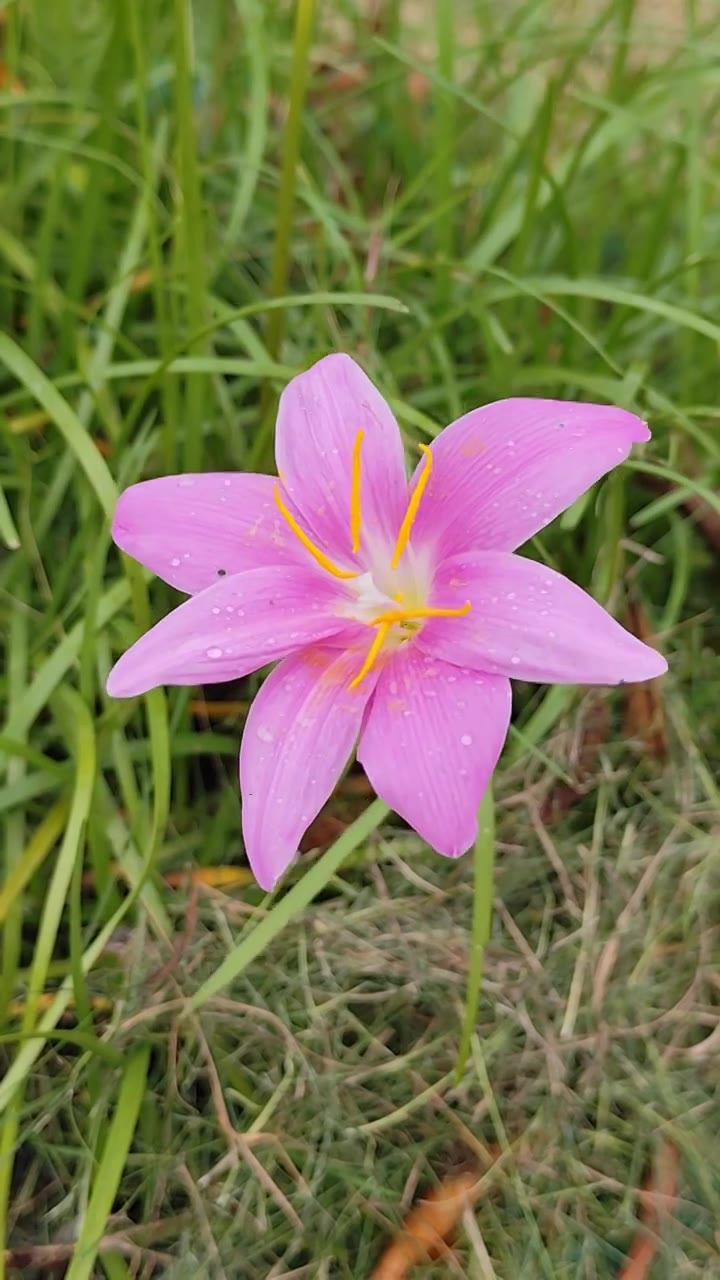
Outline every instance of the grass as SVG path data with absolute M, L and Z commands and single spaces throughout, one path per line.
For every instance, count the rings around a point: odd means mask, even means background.
M 1 805 L 5 831 L 0 984 L 0 1277 L 366 1277 L 416 1191 L 500 1147 L 473 1216 L 493 1270 L 469 1230 L 459 1231 L 455 1253 L 415 1274 L 605 1280 L 619 1275 L 638 1228 L 638 1189 L 663 1143 L 680 1152 L 678 1199 L 663 1224 L 650 1280 L 720 1275 L 716 1092 L 719 692 L 717 580 L 720 450 L 717 216 L 720 19 L 700 3 L 457 4 L 453 23 L 426 3 L 297 5 L 257 0 L 107 4 L 10 0 L 0 9 L 1 317 L 0 604 L 4 641 Z M 172 603 L 170 592 L 112 549 L 107 520 L 119 488 L 178 466 L 247 468 L 271 466 L 273 406 L 284 381 L 328 349 L 353 351 L 393 402 L 410 445 L 473 405 L 511 394 L 611 400 L 648 416 L 653 444 L 536 539 L 529 552 L 568 573 L 625 617 L 629 602 L 670 659 L 661 740 L 619 694 L 516 687 L 514 729 L 495 786 L 495 908 L 481 1003 L 462 1076 L 456 1080 L 473 917 L 472 859 L 448 864 L 350 787 L 332 802 L 336 828 L 356 818 L 325 858 L 304 857 L 274 904 L 253 889 L 168 888 L 165 871 L 243 862 L 234 771 L 241 716 L 203 719 L 182 689 L 111 703 L 102 690 L 111 660 Z M 206 693 L 246 701 L 255 685 Z

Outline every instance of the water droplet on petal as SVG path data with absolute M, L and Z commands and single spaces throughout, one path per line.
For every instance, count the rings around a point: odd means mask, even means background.
M 471 735 L 467 734 L 463 734 L 460 739 L 461 744 L 464 746 L 468 746 L 472 745 L 473 740 Z
M 220 611 L 220 607 L 213 607 L 211 612 L 215 615 L 219 615 Z
M 511 661 L 512 665 L 519 665 L 520 661 L 520 660 L 519 656 L 515 654 L 511 656 Z
M 207 657 L 211 659 L 216 659 L 222 657 L 222 649 L 218 647 L 212 647 L 207 650 Z
M 170 562 L 172 567 L 176 568 L 180 566 L 181 560 L 177 557 L 173 557 Z
M 266 726 L 261 726 L 256 731 L 257 736 L 262 742 L 269 743 L 274 742 L 274 736 L 270 730 Z

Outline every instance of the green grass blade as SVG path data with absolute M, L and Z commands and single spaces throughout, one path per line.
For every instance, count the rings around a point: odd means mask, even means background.
M 116 1105 L 93 1181 L 89 1202 L 78 1236 L 72 1260 L 66 1274 L 66 1280 L 92 1280 L 99 1245 L 107 1225 L 133 1139 L 145 1091 L 150 1059 L 150 1045 L 139 1049 L 133 1054 L 123 1075 Z
M 270 288 L 271 296 L 275 298 L 286 293 L 288 277 L 297 173 L 300 153 L 303 108 L 309 72 L 309 62 L 314 22 L 315 0 L 296 0 L 296 19 L 288 100 L 288 111 L 283 140 L 282 163 L 275 229 L 275 239 L 271 270 Z M 271 359 L 276 359 L 279 354 L 283 331 L 284 311 L 280 310 L 271 315 L 267 333 L 267 349 Z
M 388 807 L 377 798 L 339 837 L 327 851 L 281 899 L 236 947 L 232 949 L 220 966 L 197 990 L 191 1000 L 191 1007 L 197 1009 L 240 974 L 274 939 L 299 912 L 305 909 L 330 882 L 345 861 L 376 829 L 387 815 Z
M 84 428 L 77 415 L 53 384 L 30 357 L 14 341 L 8 334 L 0 333 L 0 360 L 23 385 L 32 397 L 48 414 L 63 436 L 68 446 L 84 471 L 105 514 L 111 519 L 117 497 L 117 491 L 108 467 Z
M 93 792 L 96 767 L 96 746 L 94 728 L 87 707 L 73 690 L 64 690 L 64 700 L 73 723 L 76 737 L 74 746 L 75 776 L 67 824 L 63 840 L 48 887 L 34 951 L 27 996 L 27 1009 L 23 1027 L 28 1030 L 35 1021 L 37 998 L 44 988 L 50 963 L 76 860 L 82 857 L 82 840 Z
M 476 1032 L 477 1020 L 484 969 L 486 948 L 491 934 L 494 887 L 495 825 L 493 791 L 491 783 L 487 789 L 480 806 L 477 837 L 475 841 L 473 860 L 473 907 L 465 1010 L 455 1075 L 457 1082 L 462 1078 L 469 1055 L 473 1036 Z
M 206 317 L 206 297 L 205 233 L 198 161 L 193 84 L 194 57 L 193 10 L 190 0 L 173 0 L 175 59 L 175 101 L 178 137 L 179 203 L 179 228 L 176 263 L 178 277 L 186 282 L 186 317 L 188 333 L 193 334 L 203 330 Z M 207 386 L 205 378 L 195 378 L 188 383 L 185 407 L 184 466 L 187 471 L 198 470 L 203 451 L 203 427 Z

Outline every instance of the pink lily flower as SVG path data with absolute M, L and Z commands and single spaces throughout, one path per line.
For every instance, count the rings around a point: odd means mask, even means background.
M 476 835 L 478 807 L 506 739 L 511 713 L 510 677 L 539 682 L 616 684 L 659 677 L 668 667 L 663 657 L 627 632 L 590 596 L 556 571 L 512 553 L 651 435 L 645 423 L 629 412 L 608 406 L 534 399 L 508 399 L 473 410 L 443 430 L 424 453 L 408 486 L 401 436 L 390 407 L 351 357 L 330 354 L 290 382 L 281 396 L 276 431 L 278 477 L 242 473 L 169 476 L 136 484 L 120 495 L 113 526 L 115 544 L 190 597 L 137 641 L 115 664 L 106 687 L 113 697 L 135 696 L 162 684 L 189 685 L 235 680 L 281 658 L 252 703 L 239 752 L 243 831 L 248 856 L 259 885 L 270 890 L 295 857 L 302 834 L 327 800 L 354 747 L 375 791 L 437 851 L 453 858 L 470 848 Z

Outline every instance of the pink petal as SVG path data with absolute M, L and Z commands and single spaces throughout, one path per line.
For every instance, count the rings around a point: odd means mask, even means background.
M 397 653 L 383 668 L 361 735 L 358 756 L 376 792 L 438 852 L 453 857 L 463 853 L 476 839 L 478 807 L 498 759 L 508 730 L 511 706 L 509 680 L 456 667 L 429 657 L 413 645 Z
M 297 854 L 300 839 L 329 796 L 351 752 L 359 731 L 363 712 L 375 684 L 372 674 L 355 689 L 348 688 L 363 658 L 356 653 L 340 653 L 317 648 L 305 650 L 285 660 L 270 674 L 253 702 L 244 730 L 240 755 L 243 833 L 249 861 L 260 886 L 269 891 Z
M 361 501 L 362 519 L 361 548 L 357 563 L 366 564 L 373 545 L 380 541 L 393 546 L 404 515 L 407 501 L 407 484 L 401 435 L 390 408 L 359 366 L 345 354 L 329 355 L 290 382 L 281 395 L 276 428 L 276 463 L 286 491 L 308 529 L 323 548 L 350 565 L 354 563 L 350 525 L 350 504 L 353 446 L 359 429 L 365 432 L 361 454 Z
M 348 620 L 336 614 L 346 594 L 337 581 L 317 571 L 289 566 L 272 566 L 225 578 L 181 604 L 143 636 L 117 661 L 107 681 L 107 692 L 116 697 L 135 696 L 161 684 L 184 685 L 221 682 L 235 679 L 306 645 L 346 629 Z
M 432 443 L 433 471 L 413 529 L 412 540 L 417 547 L 425 540 L 436 545 L 439 558 L 471 549 L 514 550 L 550 522 L 602 476 L 627 458 L 633 444 L 651 438 L 646 424 L 630 412 L 607 406 L 548 400 L 516 398 L 504 400 L 473 410 L 446 428 Z
M 436 575 L 433 602 L 451 608 L 470 601 L 472 610 L 463 617 L 430 621 L 417 638 L 423 650 L 445 660 L 483 671 L 537 682 L 614 684 L 651 679 L 667 671 L 665 658 L 621 627 L 593 598 L 562 575 L 532 560 L 502 552 L 473 552 L 446 560 Z
M 239 473 L 210 473 L 164 477 L 135 484 L 121 494 L 116 508 L 112 532 L 117 545 L 171 585 L 190 594 L 204 589 L 221 577 L 270 564 L 307 563 L 307 553 L 285 523 L 273 499 L 274 477 Z

